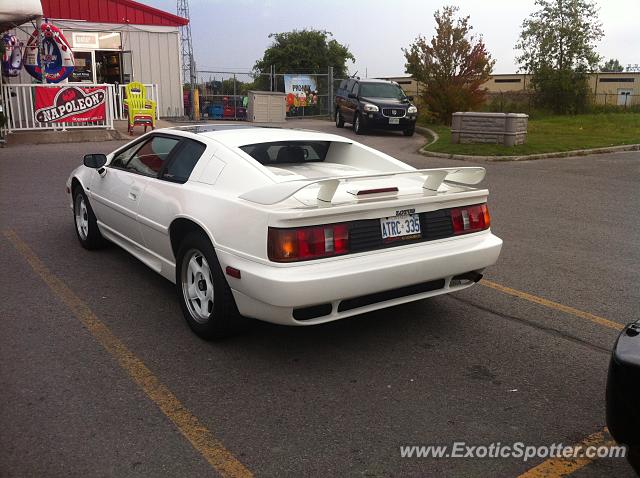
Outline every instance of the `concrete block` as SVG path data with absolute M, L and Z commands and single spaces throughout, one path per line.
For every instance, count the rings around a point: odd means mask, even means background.
M 460 143 L 467 144 L 480 144 L 484 143 L 501 144 L 512 146 L 525 143 L 528 124 L 528 115 L 524 114 L 510 113 L 457 112 L 453 116 L 452 120 L 451 143 L 456 144 Z

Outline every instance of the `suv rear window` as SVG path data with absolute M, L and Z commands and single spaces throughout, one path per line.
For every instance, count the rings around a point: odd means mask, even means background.
M 324 161 L 328 151 L 330 142 L 328 141 L 285 141 L 279 142 L 260 143 L 242 146 L 240 149 L 262 164 L 267 165 L 290 163 L 319 162 Z

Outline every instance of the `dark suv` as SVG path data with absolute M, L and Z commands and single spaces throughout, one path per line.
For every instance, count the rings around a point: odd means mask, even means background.
M 338 128 L 343 128 L 345 122 L 352 123 L 355 134 L 361 134 L 366 128 L 379 129 L 402 130 L 405 136 L 410 136 L 414 134 L 417 115 L 417 107 L 411 103 L 412 97 L 407 96 L 397 83 L 389 81 L 368 79 L 362 80 L 355 78 L 351 78 L 342 81 L 337 91 L 335 99 L 335 121 Z

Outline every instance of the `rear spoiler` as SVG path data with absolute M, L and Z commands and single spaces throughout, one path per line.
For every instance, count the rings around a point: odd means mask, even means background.
M 279 203 L 289 198 L 301 190 L 314 185 L 319 185 L 317 200 L 327 203 L 331 203 L 334 195 L 340 183 L 354 182 L 379 178 L 415 175 L 422 176 L 424 180 L 423 188 L 435 194 L 442 183 L 448 181 L 470 185 L 479 183 L 484 179 L 486 171 L 481 167 L 461 167 L 457 168 L 440 168 L 385 172 L 381 173 L 327 178 L 310 180 L 296 180 L 277 183 L 255 189 L 241 195 L 240 198 L 255 203 L 265 205 L 271 205 Z

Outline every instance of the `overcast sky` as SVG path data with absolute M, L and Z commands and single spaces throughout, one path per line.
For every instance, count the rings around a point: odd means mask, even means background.
M 404 75 L 404 58 L 401 48 L 407 47 L 419 34 L 430 38 L 434 32 L 433 12 L 447 3 L 460 6 L 460 13 L 470 15 L 475 32 L 483 35 L 488 49 L 496 61 L 493 73 L 512 73 L 516 71 L 514 45 L 517 41 L 522 21 L 535 7 L 533 0 L 459 0 L 455 1 L 413 0 L 325 0 L 321 1 L 247 0 L 190 0 L 194 53 L 198 70 L 212 70 L 231 69 L 248 71 L 270 43 L 269 33 L 308 28 L 324 29 L 332 32 L 336 40 L 348 46 L 356 59 L 356 64 L 349 63 L 349 71 L 363 77 Z M 640 63 L 640 0 L 600 0 L 600 17 L 605 33 L 598 49 L 600 54 L 607 58 L 618 58 L 623 65 Z M 144 3 L 175 13 L 176 0 L 139 0 Z

